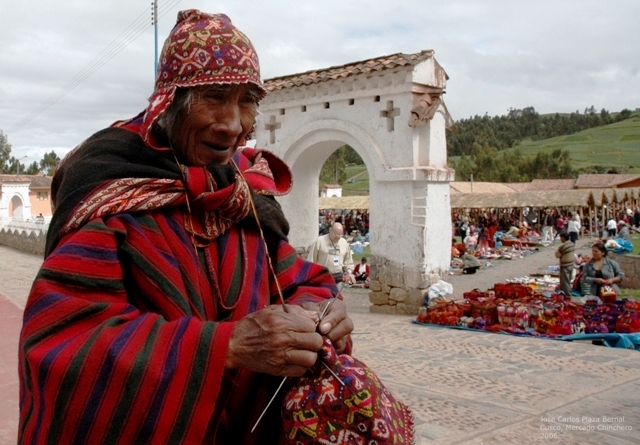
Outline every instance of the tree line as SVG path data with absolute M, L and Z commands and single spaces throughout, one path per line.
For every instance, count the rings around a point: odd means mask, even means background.
M 532 107 L 521 109 L 510 109 L 506 115 L 491 117 L 487 115 L 461 119 L 455 122 L 454 131 L 447 130 L 447 143 L 449 156 L 459 156 L 457 162 L 450 159 L 449 163 L 456 171 L 456 180 L 463 181 L 469 180 L 473 174 L 473 180 L 495 182 L 528 182 L 534 179 L 559 179 L 576 177 L 578 173 L 572 169 L 569 150 L 556 150 L 551 153 L 539 153 L 534 157 L 524 156 L 517 146 L 524 139 L 540 140 L 558 136 L 569 135 L 587 129 L 609 124 L 628 119 L 632 113 L 628 108 L 616 113 L 611 113 L 605 109 L 598 111 L 591 105 L 582 112 L 578 111 L 566 114 L 556 113 L 542 116 Z M 345 167 L 349 164 L 363 164 L 362 160 L 355 150 L 348 145 L 344 145 L 331 155 L 324 164 L 320 176 L 320 182 L 342 184 L 346 178 Z M 614 167 L 594 166 L 584 172 L 595 173 L 622 173 Z
M 34 162 L 27 166 L 20 163 L 20 159 L 11 155 L 11 146 L 6 135 L 0 129 L 0 174 L 17 174 L 34 175 L 43 173 L 49 176 L 53 174 L 53 170 L 60 159 L 54 151 L 45 154 L 39 162 Z
M 458 162 L 450 161 L 450 165 L 456 169 L 456 179 L 466 181 L 473 175 L 474 180 L 498 182 L 527 182 L 533 179 L 555 179 L 576 177 L 576 172 L 572 170 L 569 151 L 559 149 L 551 153 L 539 153 L 533 158 L 523 156 L 518 149 L 506 151 L 525 139 L 537 140 L 571 134 L 587 129 L 628 119 L 632 112 L 626 109 L 614 114 L 602 108 L 599 113 L 593 105 L 581 113 L 577 111 L 567 114 L 540 115 L 532 106 L 522 109 L 510 109 L 506 116 L 476 116 L 456 121 L 453 131 L 447 130 L 448 156 L 460 156 Z M 45 154 L 42 159 L 27 166 L 21 164 L 19 159 L 11 155 L 11 146 L 6 135 L 0 129 L 0 173 L 9 174 L 52 174 L 56 164 L 60 159 L 54 151 Z M 320 176 L 321 182 L 340 184 L 346 180 L 346 165 L 351 164 L 362 165 L 363 161 L 356 151 L 348 145 L 342 145 L 325 161 Z M 605 168 L 592 167 L 593 173 L 606 173 Z
M 347 178 L 346 168 L 348 164 L 362 165 L 364 163 L 360 156 L 353 148 L 348 145 L 343 145 L 336 150 L 325 162 L 321 170 L 320 177 L 320 182 L 326 184 L 342 184 Z
M 486 114 L 456 121 L 453 131 L 447 130 L 447 143 L 449 156 L 471 155 L 476 142 L 483 146 L 485 142 L 500 151 L 514 146 L 525 139 L 539 140 L 559 136 L 571 134 L 591 128 L 609 124 L 627 119 L 631 116 L 632 112 L 626 108 L 614 116 L 604 108 L 598 113 L 593 105 L 582 113 L 578 111 L 568 114 L 539 115 L 532 106 L 522 109 L 510 109 L 507 115 L 490 117 Z
M 490 117 L 487 115 L 458 120 L 453 129 L 447 131 L 448 156 L 460 156 L 459 160 L 450 162 L 451 166 L 456 169 L 456 180 L 467 181 L 473 175 L 474 180 L 496 182 L 526 182 L 536 179 L 558 179 L 575 177 L 578 173 L 571 168 L 570 152 L 566 150 L 556 150 L 551 153 L 539 153 L 533 158 L 523 156 L 516 145 L 525 139 L 538 140 L 575 133 L 587 129 L 609 124 L 627 119 L 631 116 L 632 111 L 625 109 L 614 115 L 605 109 L 598 112 L 592 105 L 582 113 L 578 111 L 568 114 L 539 115 L 532 106 L 522 109 L 510 109 L 507 115 Z M 608 168 L 595 166 L 588 171 L 594 173 L 618 172 Z M 515 146 L 515 150 L 504 151 Z

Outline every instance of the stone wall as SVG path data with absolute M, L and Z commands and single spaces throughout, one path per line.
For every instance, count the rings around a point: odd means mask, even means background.
M 15 229 L 13 228 L 2 228 L 0 231 L 0 245 L 4 245 L 27 253 L 38 255 L 44 255 L 46 239 L 46 231 L 42 230 Z
M 625 279 L 619 284 L 623 288 L 640 289 L 640 255 L 633 255 L 629 254 L 621 255 L 613 253 L 609 253 L 609 257 L 617 262 L 620 266 L 625 275 Z
M 429 286 L 442 278 L 437 274 L 427 275 L 416 269 L 396 264 L 384 258 L 372 255 L 370 261 L 370 274 L 371 278 L 369 299 L 371 303 L 370 312 L 377 313 L 412 315 L 417 315 Z

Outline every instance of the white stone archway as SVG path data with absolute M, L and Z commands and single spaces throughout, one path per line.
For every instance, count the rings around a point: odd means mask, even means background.
M 11 208 L 10 209 L 10 215 L 12 219 L 20 221 L 24 219 L 24 210 L 23 201 L 19 195 L 14 195 L 11 199 L 10 204 Z
M 23 221 L 31 218 L 31 203 L 29 198 L 30 182 L 23 179 L 25 177 L 16 177 L 13 175 L 1 175 L 0 182 L 0 221 Z
M 267 80 L 265 84 L 271 93 L 260 104 L 261 113 L 256 126 L 257 146 L 268 148 L 283 158 L 293 168 L 294 186 L 291 194 L 279 200 L 291 224 L 290 242 L 297 247 L 307 247 L 318 237 L 318 177 L 324 162 L 338 147 L 347 144 L 356 150 L 366 164 L 370 180 L 370 223 L 373 275 L 371 300 L 380 312 L 415 313 L 425 289 L 447 271 L 450 263 L 451 230 L 449 184 L 456 173 L 447 166 L 445 127 L 453 123 L 442 100 L 448 76 L 433 57 L 433 50 L 415 54 L 397 54 L 330 68 Z

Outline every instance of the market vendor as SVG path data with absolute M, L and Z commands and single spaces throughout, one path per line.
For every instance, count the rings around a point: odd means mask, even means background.
M 481 263 L 479 261 L 474 255 L 472 250 L 467 250 L 462 256 L 463 265 L 462 266 L 463 274 L 475 274 L 477 270 L 481 267 Z
M 559 258 L 560 262 L 560 289 L 564 292 L 565 296 L 570 297 L 571 295 L 572 286 L 571 279 L 573 271 L 575 258 L 574 253 L 575 249 L 574 244 L 570 239 L 570 235 L 566 232 L 561 232 L 560 235 L 561 244 L 555 254 L 556 258 Z
M 602 286 L 609 285 L 613 286 L 619 296 L 620 293 L 619 284 L 624 278 L 624 273 L 617 262 L 607 257 L 607 249 L 604 244 L 599 242 L 593 245 L 592 250 L 592 259 L 583 265 L 583 280 L 590 285 L 590 295 L 599 296 Z
M 458 258 L 462 255 L 461 254 L 457 247 L 457 242 L 455 238 L 452 239 L 452 243 L 451 254 L 452 258 Z
M 627 241 L 631 240 L 630 239 L 630 232 L 628 223 L 622 220 L 621 220 L 617 222 L 618 232 L 617 237 Z

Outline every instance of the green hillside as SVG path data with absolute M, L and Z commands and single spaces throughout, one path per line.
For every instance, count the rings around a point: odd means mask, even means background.
M 366 165 L 362 164 L 360 165 L 351 165 L 346 167 L 347 179 L 343 184 L 343 196 L 352 196 L 363 195 L 365 196 L 369 194 L 369 177 Z
M 557 149 L 569 151 L 573 168 L 577 170 L 586 167 L 597 165 L 627 168 L 629 173 L 640 173 L 640 117 L 637 112 L 629 119 L 608 125 L 592 128 L 570 135 L 535 141 L 526 140 L 517 146 L 523 155 L 533 157 L 539 152 L 550 153 Z
M 615 167 L 626 173 L 640 173 L 640 112 L 635 111 L 630 118 L 616 123 L 585 130 L 574 134 L 534 141 L 528 139 L 520 143 L 517 147 L 525 157 L 535 157 L 539 152 L 550 153 L 556 150 L 567 150 L 570 154 L 572 168 L 577 171 L 584 168 L 594 166 Z M 343 185 L 343 195 L 347 196 L 368 194 L 369 178 L 365 165 L 351 165 L 346 167 L 347 179 Z M 451 157 L 450 160 L 458 161 L 459 157 Z

